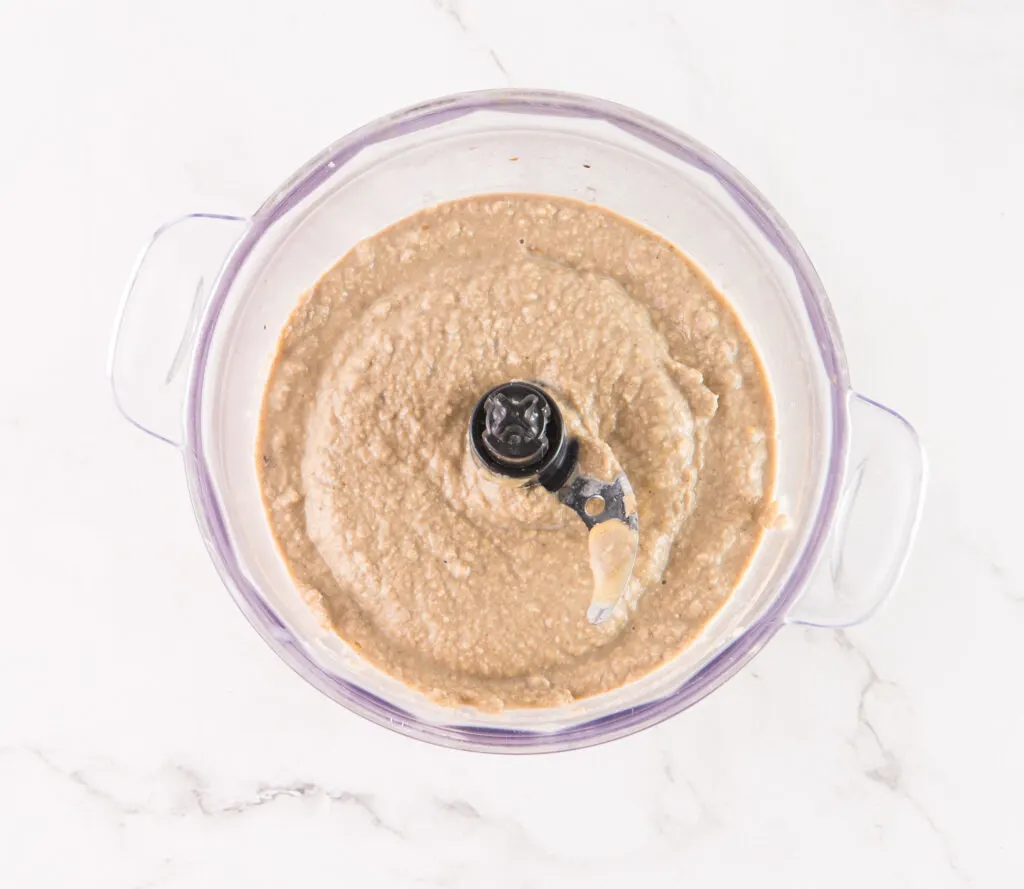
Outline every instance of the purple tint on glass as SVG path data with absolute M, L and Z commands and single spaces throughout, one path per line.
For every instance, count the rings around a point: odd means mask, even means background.
M 776 633 L 815 566 L 836 509 L 847 444 L 847 372 L 840 339 L 821 282 L 797 239 L 762 195 L 740 174 L 711 150 L 656 120 L 624 106 L 592 98 L 546 91 L 496 90 L 455 95 L 405 109 L 357 129 L 309 161 L 259 208 L 219 274 L 200 332 L 187 395 L 184 453 L 192 505 L 212 559 L 241 611 L 266 642 L 297 673 L 328 696 L 375 723 L 419 740 L 455 748 L 485 752 L 530 753 L 562 751 L 606 742 L 656 724 L 696 703 L 740 670 Z M 793 270 L 831 384 L 832 444 L 827 477 L 815 522 L 794 570 L 767 610 L 743 633 L 665 697 L 552 732 L 429 723 L 318 666 L 249 581 L 236 558 L 205 458 L 202 424 L 202 395 L 215 325 L 232 286 L 249 254 L 271 226 L 315 191 L 365 148 L 477 112 L 537 114 L 602 121 L 712 176 L 738 204 Z

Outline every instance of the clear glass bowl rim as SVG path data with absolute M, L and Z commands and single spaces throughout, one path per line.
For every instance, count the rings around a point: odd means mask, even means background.
M 840 494 L 848 434 L 848 374 L 841 339 L 821 281 L 796 237 L 769 203 L 741 174 L 711 150 L 676 129 L 631 108 L 594 97 L 543 90 L 502 89 L 455 94 L 412 106 L 373 121 L 341 138 L 305 164 L 261 205 L 227 258 L 213 287 L 197 337 L 185 404 L 185 434 L 182 448 L 192 505 L 214 564 L 238 607 L 273 651 L 306 681 L 354 713 L 409 737 L 450 748 L 484 752 L 529 753 L 562 751 L 595 745 L 648 728 L 690 707 L 737 673 L 778 631 L 806 583 L 830 531 Z M 793 270 L 830 385 L 832 432 L 825 485 L 805 546 L 772 605 L 742 633 L 667 696 L 553 732 L 438 724 L 423 720 L 319 666 L 246 577 L 234 551 L 208 463 L 204 457 L 203 395 L 215 327 L 227 297 L 248 255 L 272 225 L 338 172 L 347 162 L 368 146 L 482 111 L 576 118 L 605 122 L 715 177 Z

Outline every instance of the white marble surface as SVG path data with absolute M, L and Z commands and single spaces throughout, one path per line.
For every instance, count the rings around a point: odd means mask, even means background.
M 7 0 L 0 14 L 2 312 L 0 379 L 0 887 L 101 889 L 312 886 L 533 887 L 674 886 L 1017 887 L 1024 878 L 1024 636 L 1021 497 L 1024 192 L 1024 13 L 1014 0 L 775 0 L 594 0 L 303 2 L 49 3 Z M 917 547 L 895 601 L 867 624 L 845 633 L 784 630 L 748 669 L 692 711 L 628 740 L 575 754 L 519 759 L 456 754 L 403 739 L 353 717 L 301 682 L 258 640 L 221 587 L 194 527 L 176 453 L 130 429 L 114 412 L 105 379 L 106 343 L 120 288 L 139 245 L 159 222 L 190 210 L 248 212 L 305 158 L 358 123 L 426 96 L 508 84 L 579 90 L 626 102 L 675 123 L 718 150 L 757 183 L 802 238 L 832 295 L 858 388 L 906 412 L 922 432 L 932 456 L 932 486 Z

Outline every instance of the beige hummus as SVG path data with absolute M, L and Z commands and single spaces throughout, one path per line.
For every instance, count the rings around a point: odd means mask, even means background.
M 753 345 L 723 297 L 679 251 L 657 235 L 599 207 L 547 196 L 499 195 L 469 198 L 421 211 L 355 246 L 303 297 L 281 335 L 263 402 L 257 465 L 270 526 L 299 589 L 319 617 L 373 664 L 443 703 L 488 709 L 560 705 L 634 681 L 678 654 L 729 598 L 759 543 L 773 497 L 774 417 L 769 388 Z M 476 401 L 494 385 L 513 379 L 537 380 L 555 394 L 571 434 L 580 437 L 582 471 L 608 481 L 624 471 L 637 495 L 640 533 L 636 563 L 625 594 L 609 620 L 594 627 L 585 618 L 593 587 L 586 529 L 577 516 L 544 489 L 498 485 L 480 469 L 469 450 L 466 426 Z

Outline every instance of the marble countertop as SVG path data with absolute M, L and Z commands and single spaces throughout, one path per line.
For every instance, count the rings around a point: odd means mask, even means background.
M 0 887 L 198 889 L 244 886 L 478 887 L 737 886 L 940 889 L 1019 886 L 1024 878 L 1024 695 L 1024 569 L 1019 565 L 1024 421 L 1019 364 L 1024 317 L 1020 262 L 1024 233 L 1024 7 L 994 0 L 698 2 L 694 0 L 297 2 L 41 3 L 12 0 L 0 28 L 0 77 L 5 93 L 0 200 L 4 253 L 0 490 Z M 508 759 L 438 750 L 379 729 L 332 704 L 282 665 L 240 616 L 209 563 L 190 511 L 180 460 L 171 449 L 130 429 L 114 410 L 105 376 L 107 340 L 122 285 L 140 244 L 159 223 L 192 210 L 248 212 L 306 157 L 356 125 L 427 96 L 510 84 L 580 91 L 627 103 L 677 125 L 720 152 L 758 185 L 797 232 L 831 293 L 858 389 L 906 413 L 930 449 L 932 480 L 918 542 L 895 599 L 869 622 L 844 632 L 785 629 L 746 670 L 689 712 L 628 739 L 573 754 Z

